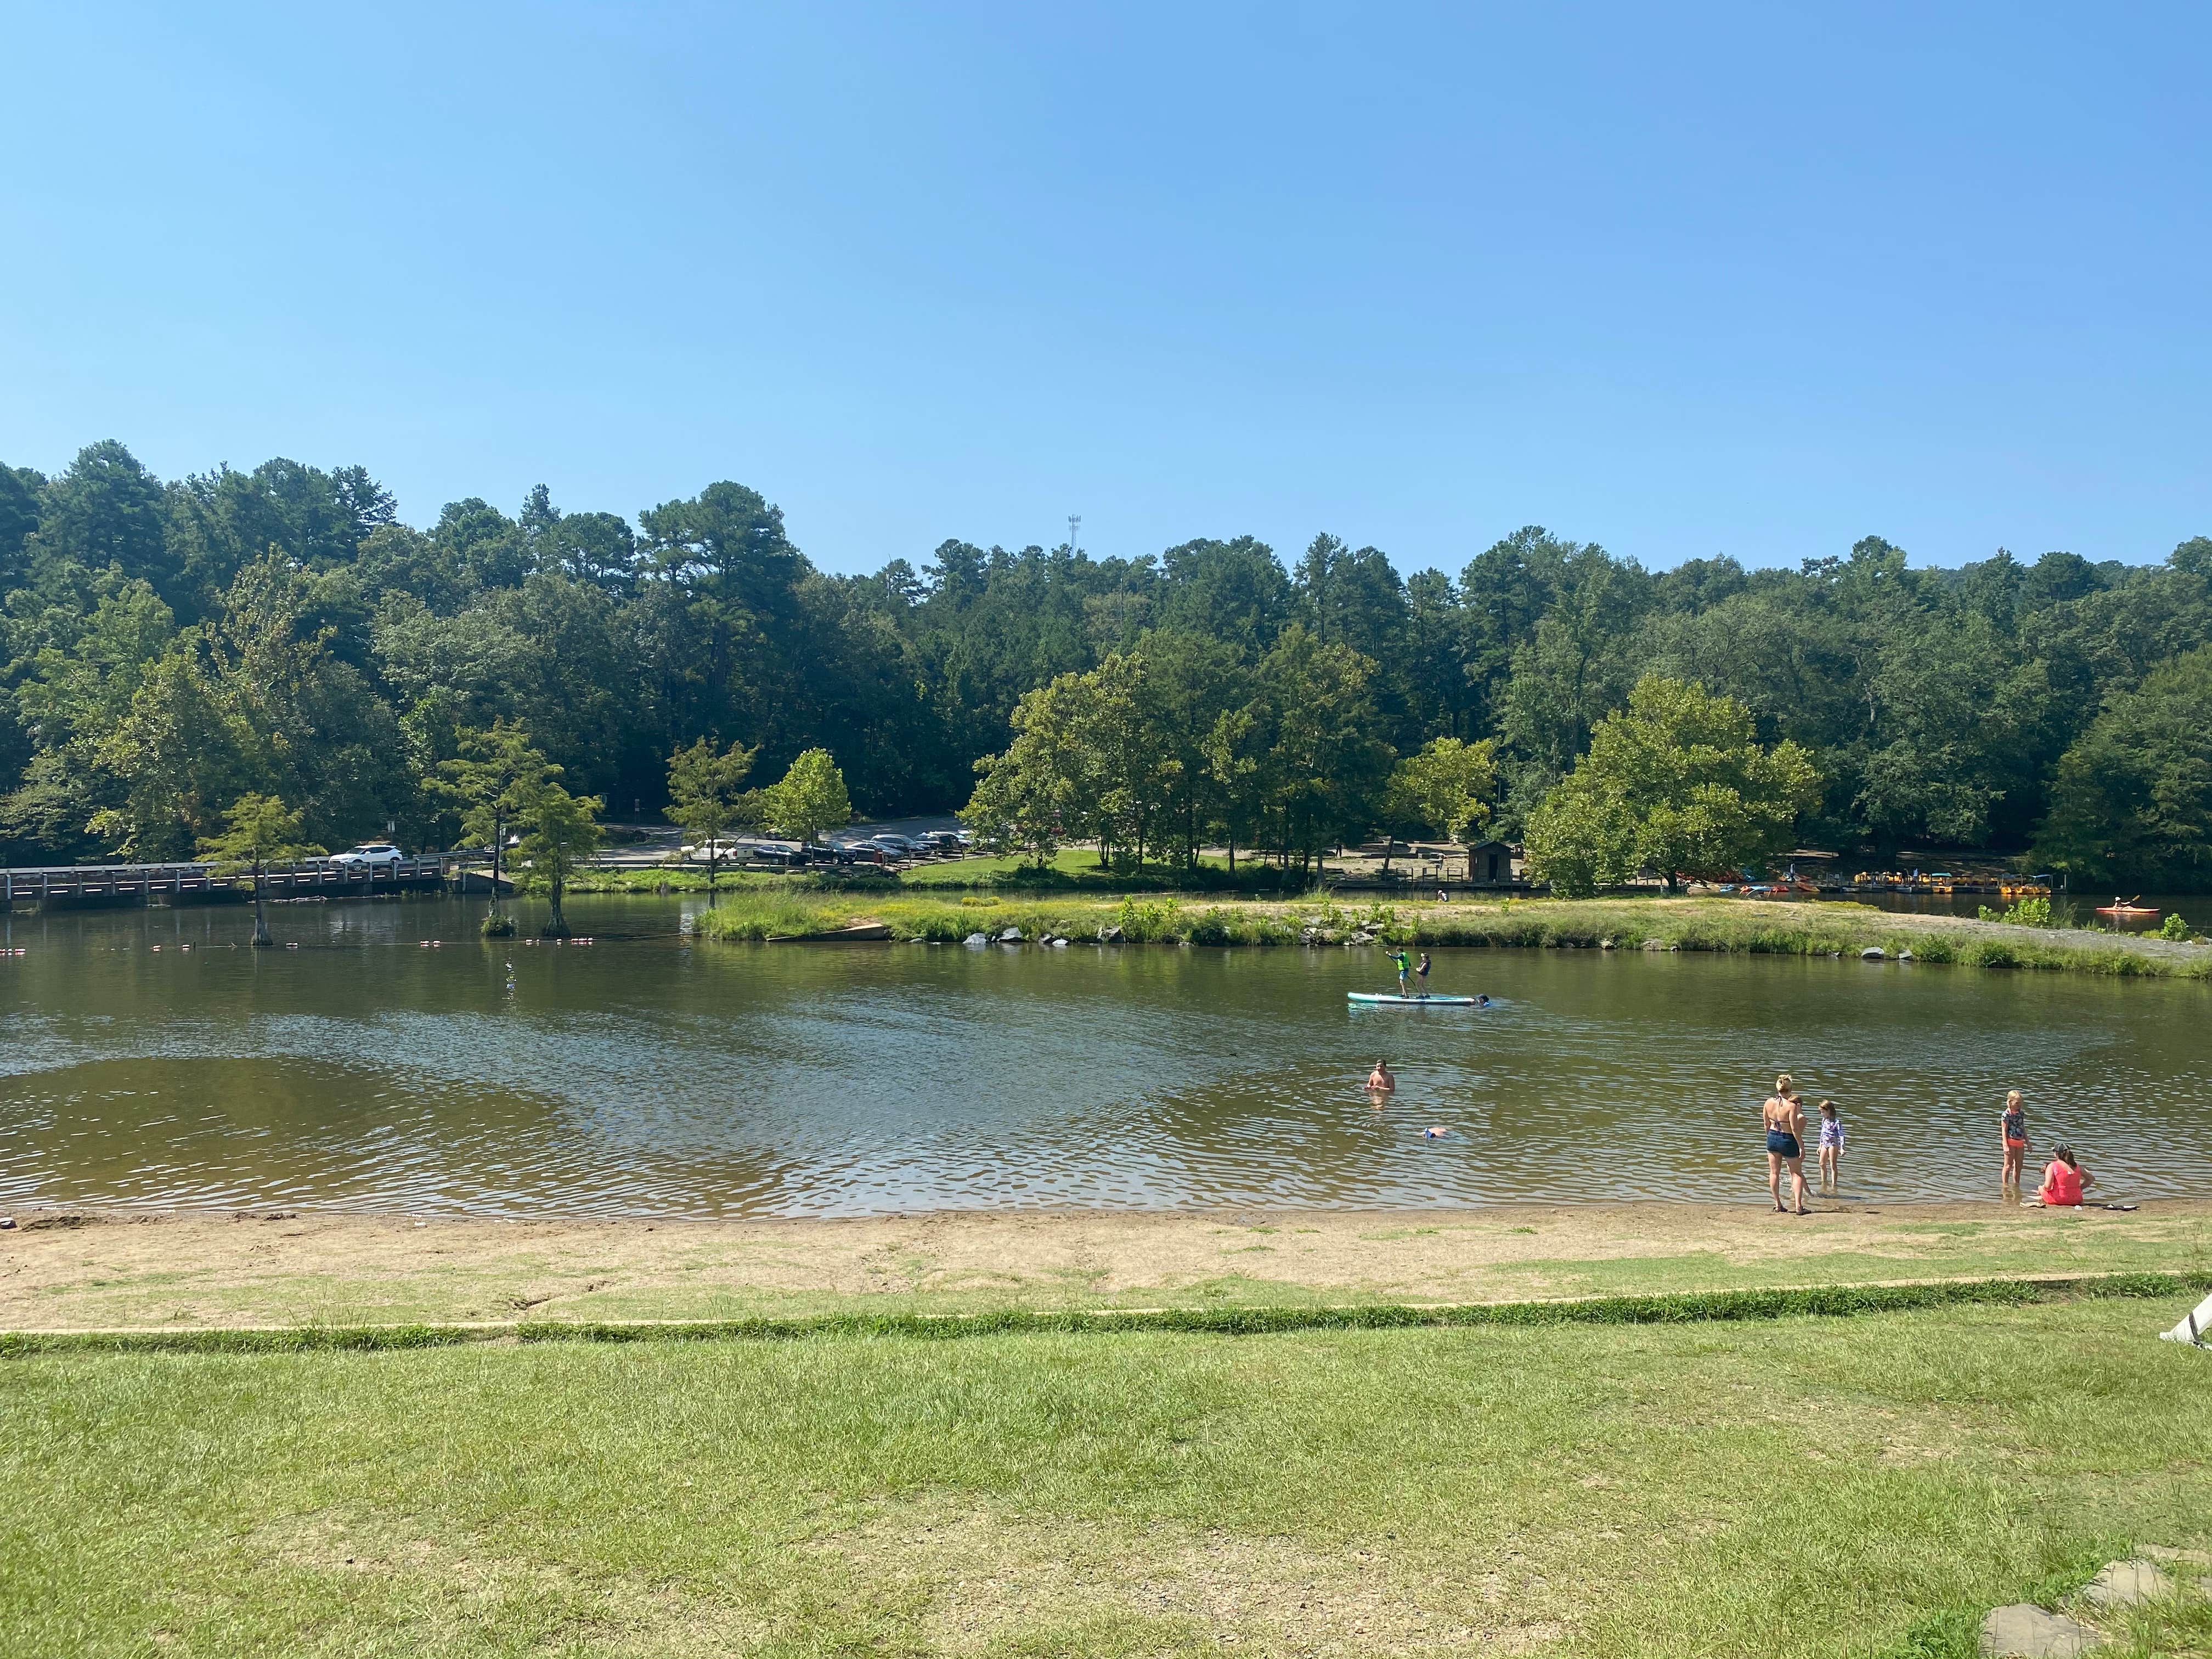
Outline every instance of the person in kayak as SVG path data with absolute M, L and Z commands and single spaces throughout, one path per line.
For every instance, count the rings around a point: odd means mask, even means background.
M 1401 997 L 1411 996 L 1412 959 L 1408 954 L 1401 948 L 1392 953 L 1391 959 L 1395 965 L 1399 983 L 1399 993 Z

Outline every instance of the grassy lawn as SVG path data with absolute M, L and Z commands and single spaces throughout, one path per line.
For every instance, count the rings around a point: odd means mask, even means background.
M 2075 1583 L 2129 1540 L 2212 1544 L 2212 1357 L 2150 1340 L 2180 1309 L 2154 1301 L 2084 1301 L 1737 1325 L 1316 1333 L 1248 1338 L 1146 1334 L 531 1346 L 264 1356 L 78 1355 L 17 1358 L 0 1365 L 0 1631 L 20 1652 L 218 1654 L 1382 1654 L 1516 1650 L 1606 1655 L 1956 1653 L 1987 1604 Z

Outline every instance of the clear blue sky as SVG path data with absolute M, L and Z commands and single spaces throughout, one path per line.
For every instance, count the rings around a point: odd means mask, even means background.
M 839 4 L 797 7 L 12 7 L 0 13 L 0 459 L 52 471 L 89 440 L 119 436 L 164 476 L 271 457 L 369 466 L 417 524 L 470 494 L 512 509 L 541 480 L 561 506 L 624 513 L 732 477 L 781 504 L 798 544 L 832 570 L 923 557 L 940 538 L 1053 543 L 1076 511 L 1094 553 L 1137 555 L 1196 536 L 1256 532 L 1290 555 L 1320 529 L 1447 569 L 1529 521 L 1659 566 L 1710 553 L 1789 564 L 1878 532 L 1931 564 L 2055 548 L 2142 562 L 2212 527 L 2212 12 L 2201 6 L 1591 7 Z

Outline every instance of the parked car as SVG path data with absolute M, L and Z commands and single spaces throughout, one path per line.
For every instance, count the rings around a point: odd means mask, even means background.
M 406 856 L 394 844 L 386 843 L 363 843 L 333 856 L 331 860 L 332 865 L 342 868 L 380 867 L 393 872 Z
M 680 850 L 682 858 L 688 862 L 706 863 L 712 861 L 725 863 L 742 861 L 754 844 L 744 842 L 720 841 L 684 845 Z
M 869 837 L 870 843 L 881 847 L 896 856 L 908 856 L 920 850 L 917 843 L 902 836 L 887 833 Z

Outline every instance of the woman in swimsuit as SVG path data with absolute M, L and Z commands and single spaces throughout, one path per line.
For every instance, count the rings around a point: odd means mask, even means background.
M 2017 1197 L 2021 1185 L 2024 1161 L 2029 1147 L 2022 1092 L 2016 1088 L 2008 1092 L 2000 1119 L 2003 1148 L 2003 1166 L 2000 1195 Z
M 1780 1184 L 1783 1168 L 1787 1165 L 1794 1182 L 1795 1213 L 1807 1214 L 1802 1161 L 1802 1107 L 1791 1076 L 1785 1073 L 1777 1078 L 1774 1094 L 1765 1101 L 1762 1109 L 1770 1170 L 1770 1189 L 1776 1212 L 1784 1212 Z

